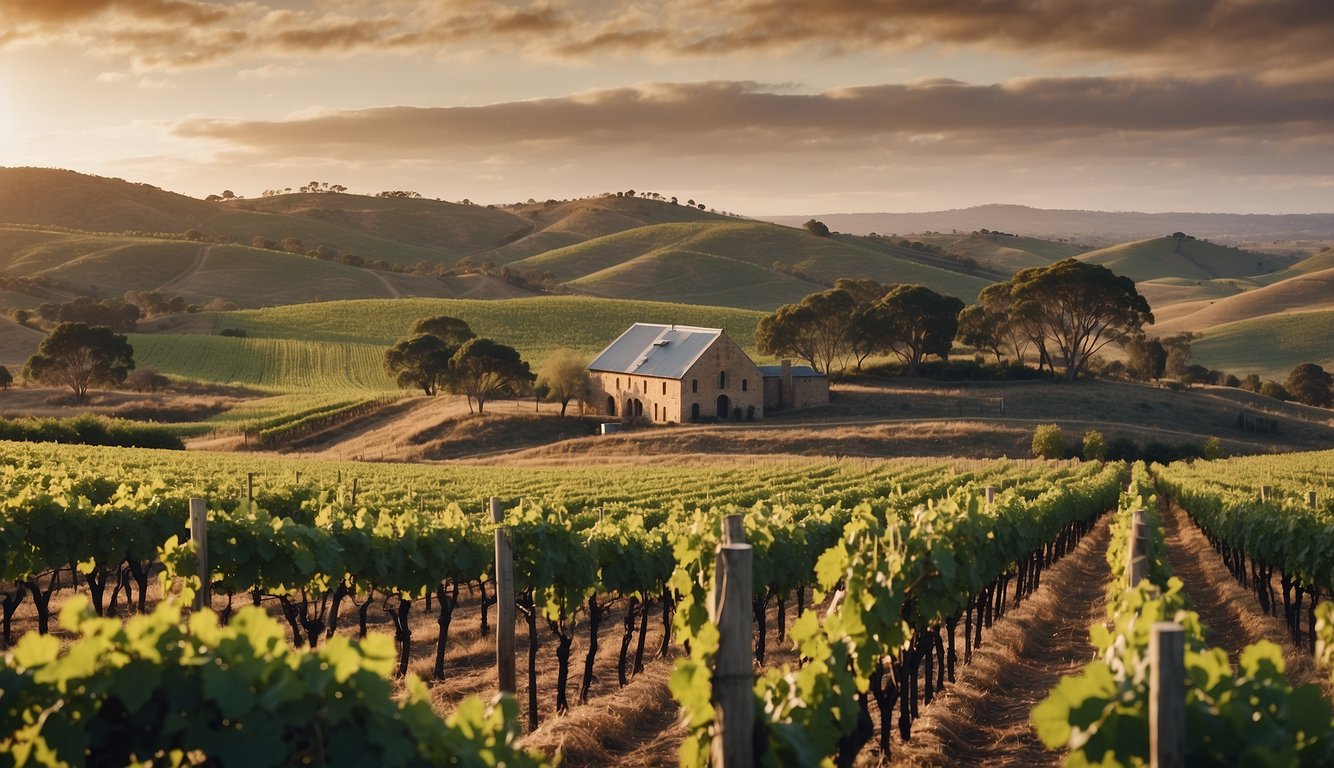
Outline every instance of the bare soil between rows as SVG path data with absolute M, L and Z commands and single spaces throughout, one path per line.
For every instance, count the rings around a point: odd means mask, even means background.
M 911 742 L 895 745 L 894 765 L 953 765 L 1032 766 L 1063 764 L 1063 754 L 1045 749 L 1030 722 L 1030 710 L 1048 694 L 1062 676 L 1076 673 L 1093 657 L 1088 628 L 1105 620 L 1105 589 L 1111 573 L 1105 558 L 1109 537 L 1108 519 L 1104 517 L 1071 553 L 1043 573 L 1040 587 L 993 626 L 991 635 L 957 677 L 957 682 L 927 708 L 914 726 Z M 867 754 L 861 764 L 874 764 L 878 756 Z
M 1282 649 L 1286 665 L 1285 675 L 1294 686 L 1313 682 L 1322 689 L 1327 699 L 1332 697 L 1328 676 L 1322 673 L 1308 651 L 1295 645 L 1282 619 L 1264 613 L 1254 594 L 1237 583 L 1201 531 L 1181 508 L 1160 502 L 1162 524 L 1173 574 L 1183 582 L 1183 592 L 1204 625 L 1206 642 L 1226 651 L 1235 668 L 1241 649 L 1260 640 L 1270 640 Z

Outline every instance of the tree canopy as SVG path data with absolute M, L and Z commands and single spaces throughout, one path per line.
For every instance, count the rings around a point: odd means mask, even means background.
M 569 401 L 583 395 L 588 389 L 590 378 L 585 357 L 574 350 L 565 349 L 554 352 L 543 364 L 538 377 L 539 388 L 545 388 L 547 399 L 561 404 L 560 416 L 564 418 Z
M 476 336 L 464 320 L 446 316 L 419 319 L 413 324 L 410 337 L 398 342 L 385 352 L 383 363 L 386 370 L 401 388 L 419 388 L 428 396 L 450 389 L 452 373 L 450 361 L 461 346 Z
M 116 386 L 124 381 L 129 371 L 134 368 L 133 349 L 126 336 L 117 334 L 107 326 L 90 326 L 84 323 L 61 323 L 44 339 L 25 365 L 24 373 L 27 378 L 52 386 L 70 386 L 77 401 L 82 402 L 91 386 Z
M 399 341 L 385 352 L 383 363 L 386 370 L 393 377 L 400 388 L 420 388 L 425 395 L 432 396 L 448 387 L 450 361 L 457 349 L 448 345 L 440 338 L 431 334 L 421 334 Z
M 783 356 L 790 356 L 806 361 L 817 372 L 828 373 L 836 360 L 844 359 L 848 353 L 848 331 L 856 304 L 851 294 L 839 287 L 807 295 L 797 304 L 783 305 L 774 313 L 761 319 L 756 331 L 757 345 L 762 353 Z
M 475 400 L 478 414 L 483 412 L 486 401 L 503 392 L 518 394 L 530 385 L 534 378 L 527 363 L 522 360 L 518 351 L 513 348 L 485 338 L 474 338 L 463 344 L 450 361 L 451 381 L 454 388 L 468 397 L 470 408 Z
M 424 318 L 415 322 L 411 329 L 413 335 L 428 334 L 436 336 L 450 346 L 457 348 L 476 336 L 467 322 L 461 319 L 447 316 L 438 316 L 429 318 Z
M 1284 387 L 1291 399 L 1304 404 L 1328 408 L 1334 405 L 1334 394 L 1331 390 L 1334 385 L 1334 376 L 1315 363 L 1304 363 L 1295 367 L 1289 374 Z
M 1104 266 L 1066 258 L 1049 266 L 1020 270 L 1007 284 L 1014 303 L 1012 316 L 1027 326 L 1034 337 L 1051 344 L 1049 351 L 1064 368 L 1067 379 L 1076 380 L 1085 369 L 1091 356 L 1108 344 L 1142 331 L 1143 325 L 1153 323 L 1153 316 L 1149 306 L 1130 278 L 1117 275 Z
M 875 304 L 873 314 L 878 347 L 895 354 L 906 364 L 909 376 L 915 376 L 920 363 L 928 354 L 947 358 L 958 329 L 958 315 L 964 308 L 964 303 L 956 297 L 945 296 L 922 285 L 898 285 Z

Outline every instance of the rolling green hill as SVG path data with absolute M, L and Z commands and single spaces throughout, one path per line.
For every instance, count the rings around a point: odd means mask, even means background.
M 1294 366 L 1303 362 L 1314 362 L 1334 371 L 1334 346 L 1329 342 L 1334 336 L 1334 310 L 1274 315 L 1225 324 L 1206 331 L 1203 339 L 1193 343 L 1194 362 L 1241 376 L 1252 372 L 1282 380 Z
M 731 221 L 724 223 L 657 224 L 607 236 L 515 261 L 511 268 L 550 272 L 576 289 L 589 289 L 604 296 L 632 297 L 649 296 L 664 300 L 718 303 L 720 284 L 729 279 L 738 287 L 753 283 L 761 287 L 745 299 L 747 307 L 771 309 L 792 300 L 792 292 L 798 298 L 842 277 L 873 277 L 881 283 L 918 283 L 971 302 L 988 281 L 909 260 L 896 246 L 853 236 L 817 237 L 806 231 L 751 221 Z M 707 263 L 699 256 L 712 256 L 705 275 L 664 285 L 653 284 L 661 269 L 676 279 L 686 260 L 681 253 L 690 253 L 698 266 Z M 773 268 L 781 262 L 785 271 L 801 271 L 807 280 L 777 280 L 785 274 Z M 672 264 L 659 267 L 655 261 L 672 252 Z M 729 278 L 727 264 L 736 270 Z
M 796 302 L 809 293 L 824 290 L 821 285 L 733 259 L 695 251 L 677 250 L 659 250 L 567 282 L 567 286 L 581 293 L 610 297 L 633 296 L 643 300 L 671 301 L 689 297 L 690 302 L 769 311 L 782 304 Z
M 965 235 L 947 234 L 913 235 L 908 239 L 921 241 L 974 260 L 982 267 L 1012 273 L 1021 269 L 1044 266 L 1060 260 L 1084 253 L 1087 249 L 1076 245 L 1030 237 L 1020 237 L 997 233 L 984 234 L 973 232 Z
M 169 295 L 179 295 L 193 303 L 204 304 L 216 299 L 245 308 L 346 298 L 464 295 L 465 289 L 431 277 L 403 274 L 390 274 L 282 252 L 235 245 L 204 244 L 181 240 L 47 231 L 0 226 L 0 274 L 44 278 L 59 286 L 67 298 L 78 293 L 101 298 L 122 296 L 127 291 L 160 290 Z M 30 296 L 14 292 L 13 297 L 0 296 L 0 307 L 27 307 L 62 296 Z M 471 276 L 483 281 L 500 283 L 481 276 Z
M 1158 329 L 1167 334 L 1185 330 L 1198 331 L 1244 320 L 1273 315 L 1334 308 L 1334 268 L 1321 271 L 1299 275 L 1271 285 L 1260 287 L 1207 303 L 1192 312 L 1158 324 Z M 1334 340 L 1330 346 L 1334 350 Z
M 1162 237 L 1122 244 L 1086 253 L 1077 258 L 1081 260 L 1105 266 L 1118 274 L 1128 276 L 1138 282 L 1163 278 L 1182 278 L 1192 280 L 1244 277 L 1267 274 L 1281 270 L 1293 264 L 1294 259 L 1270 254 L 1261 254 L 1199 240 Z
M 356 194 L 291 194 L 226 202 L 229 212 L 204 222 L 204 227 L 238 227 L 239 212 L 244 211 L 304 219 L 310 227 L 329 227 L 382 241 L 414 246 L 438 252 L 441 260 L 485 251 L 528 234 L 534 229 L 531 222 L 509 211 L 483 206 L 458 204 L 418 198 L 385 198 L 357 195 Z M 368 247 L 374 247 L 374 241 L 364 240 Z M 362 257 L 375 257 L 368 252 Z

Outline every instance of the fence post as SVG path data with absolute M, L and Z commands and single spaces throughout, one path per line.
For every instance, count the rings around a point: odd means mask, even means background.
M 496 653 L 499 690 L 503 693 L 516 694 L 516 653 L 515 638 L 516 606 L 513 573 L 513 552 L 508 530 L 498 527 L 495 531 L 495 572 L 496 580 L 495 593 L 498 612 L 496 635 Z M 490 515 L 493 523 L 503 523 L 504 513 L 499 497 L 491 497 L 489 501 Z
M 1132 518 L 1126 569 L 1129 587 L 1134 588 L 1140 581 L 1148 576 L 1148 529 L 1143 510 L 1134 510 L 1132 514 Z
M 197 610 L 211 605 L 211 577 L 208 560 L 207 515 L 207 504 L 205 499 L 192 497 L 189 501 L 189 516 L 190 538 L 195 544 L 196 560 L 200 586 L 194 597 L 192 609 Z
M 716 768 L 750 767 L 754 764 L 753 730 L 754 726 L 754 698 L 752 606 L 752 547 L 747 544 L 724 544 L 716 557 L 713 591 L 709 603 L 710 618 L 719 627 L 719 643 L 713 679 L 714 685 L 715 726 L 711 749 L 711 764 Z
M 1185 763 L 1185 709 L 1184 627 L 1174 622 L 1158 622 L 1153 625 L 1150 649 L 1150 768 L 1181 768 Z
M 744 516 L 740 514 L 729 514 L 724 517 L 723 524 L 723 544 L 744 544 L 747 542 L 745 533 L 744 520 Z

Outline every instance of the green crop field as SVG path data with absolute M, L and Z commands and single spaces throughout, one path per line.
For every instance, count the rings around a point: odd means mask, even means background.
M 440 315 L 456 316 L 468 321 L 477 334 L 509 344 L 532 359 L 560 346 L 597 352 L 634 322 L 672 323 L 723 328 L 750 353 L 754 351 L 754 329 L 763 313 L 732 308 L 570 296 L 550 296 L 502 300 L 433 299 L 364 300 L 298 305 L 216 314 L 218 324 L 246 329 L 252 336 L 389 345 L 403 336 L 417 319 Z
M 749 354 L 755 355 L 754 330 L 762 313 L 730 308 L 564 296 L 498 300 L 410 299 L 329 302 L 220 313 L 199 313 L 199 326 L 242 328 L 248 332 L 246 339 L 196 334 L 137 334 L 132 337 L 138 363 L 171 374 L 209 381 L 244 383 L 281 390 L 388 390 L 394 385 L 381 369 L 382 352 L 421 318 L 446 314 L 466 319 L 478 334 L 515 347 L 536 368 L 554 349 L 569 348 L 593 356 L 634 322 L 654 322 L 724 328 Z
M 380 345 L 307 341 L 273 338 L 236 338 L 200 335 L 132 334 L 130 338 L 138 366 L 154 368 L 163 373 L 210 381 L 250 385 L 279 390 L 332 391 L 355 390 L 385 391 L 394 389 L 394 383 L 383 371 L 381 362 L 384 349 Z

